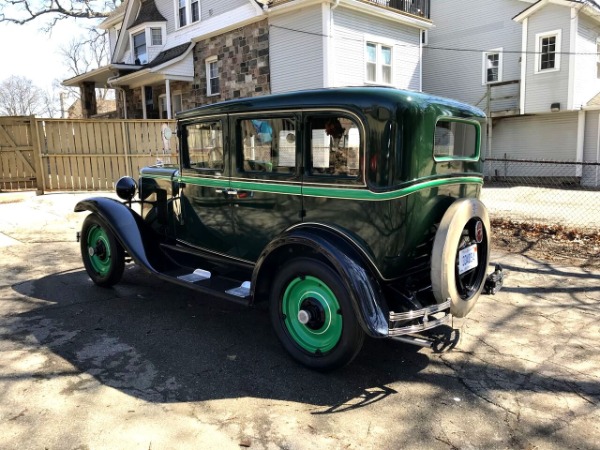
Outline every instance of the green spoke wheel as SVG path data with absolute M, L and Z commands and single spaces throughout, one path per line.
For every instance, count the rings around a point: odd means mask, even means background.
M 100 286 L 106 287 L 111 286 L 120 281 L 124 270 L 124 252 L 123 248 L 117 241 L 102 219 L 97 215 L 93 213 L 86 217 L 83 223 L 80 242 L 82 258 L 86 271 L 94 283 Z
M 349 363 L 358 354 L 364 339 L 364 333 L 357 320 L 349 293 L 341 278 L 332 268 L 321 262 L 310 258 L 296 258 L 283 266 L 276 276 L 271 293 L 270 306 L 271 319 L 276 333 L 285 348 L 294 359 L 311 368 L 318 370 L 331 370 Z

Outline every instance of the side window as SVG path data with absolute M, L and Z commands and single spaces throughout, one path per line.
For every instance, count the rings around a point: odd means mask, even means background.
M 336 177 L 350 177 L 355 178 L 359 176 L 360 156 L 360 132 L 357 123 L 353 120 L 347 117 L 332 115 L 314 116 L 309 119 L 310 139 L 310 157 L 309 174 L 314 175 Z
M 221 121 L 210 121 L 208 122 L 196 123 L 186 126 L 186 137 L 189 160 L 189 164 L 190 168 L 220 170 L 224 170 L 223 151 L 223 137 Z
M 434 140 L 434 157 L 474 158 L 478 157 L 479 134 L 477 125 L 473 123 L 447 120 L 439 120 L 436 124 Z
M 246 172 L 260 172 L 291 173 L 295 172 L 296 164 L 296 126 L 294 118 L 275 118 L 256 117 L 238 120 L 238 134 L 241 147 L 238 152 L 241 157 L 240 169 Z

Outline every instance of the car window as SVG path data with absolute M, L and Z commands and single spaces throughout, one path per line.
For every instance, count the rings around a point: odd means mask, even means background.
M 239 120 L 238 125 L 241 147 L 239 150 L 241 165 L 240 169 L 246 172 L 257 172 L 290 173 L 295 172 L 296 164 L 296 126 L 294 118 L 275 118 L 256 117 Z
M 310 157 L 309 174 L 314 175 L 336 177 L 359 177 L 360 133 L 359 128 L 355 121 L 347 117 L 332 115 L 323 115 L 309 118 L 310 140 Z
M 195 123 L 186 126 L 186 136 L 189 161 L 190 168 L 202 169 L 223 170 L 224 166 L 223 155 L 223 135 L 221 121 L 208 121 L 210 122 Z
M 478 128 L 474 123 L 446 120 L 441 119 L 436 124 L 434 142 L 434 157 L 473 158 L 477 157 L 478 139 Z

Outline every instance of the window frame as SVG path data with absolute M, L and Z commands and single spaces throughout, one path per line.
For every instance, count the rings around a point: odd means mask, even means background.
M 486 85 L 503 81 L 503 48 L 497 48 L 495 49 L 491 49 L 482 53 L 482 85 Z M 497 68 L 498 70 L 497 79 L 492 81 L 488 81 L 488 73 L 489 67 L 487 66 L 489 55 L 498 55 L 498 64 Z
M 333 109 L 323 110 L 320 109 L 316 110 L 305 110 L 303 114 L 302 125 L 304 138 L 302 162 L 304 181 L 313 184 L 321 184 L 341 186 L 347 185 L 354 187 L 358 186 L 363 187 L 367 187 L 366 176 L 366 151 L 365 140 L 366 132 L 363 121 L 356 115 L 350 111 Z M 316 119 L 323 120 L 330 118 L 346 119 L 353 122 L 359 132 L 358 163 L 357 175 L 339 175 L 327 173 L 317 173 L 313 172 L 312 159 L 312 135 L 311 120 Z
M 149 27 L 150 41 L 152 46 L 156 47 L 157 46 L 162 46 L 163 44 L 163 31 L 161 27 Z M 154 37 L 154 32 L 157 31 L 160 33 L 159 39 L 160 37 L 160 42 L 156 43 L 155 44 Z
M 176 29 L 179 29 L 190 26 L 194 24 L 202 21 L 202 15 L 201 11 L 202 9 L 200 0 L 174 0 L 174 9 L 176 20 Z M 194 21 L 194 13 L 197 12 L 197 16 Z M 182 24 L 182 18 L 184 19 L 185 23 Z M 181 14 L 183 9 L 183 15 Z M 196 6 L 194 9 L 194 4 Z
M 237 178 L 242 178 L 291 180 L 297 179 L 300 175 L 299 150 L 299 146 L 301 142 L 300 136 L 301 130 L 300 131 L 301 117 L 297 112 L 256 111 L 249 113 L 239 113 L 232 115 L 232 124 L 235 135 L 235 160 L 234 173 Z M 244 166 L 245 157 L 244 138 L 242 135 L 241 122 L 251 120 L 288 120 L 293 121 L 295 138 L 294 147 L 294 166 L 276 166 L 279 167 L 291 167 L 290 172 L 266 171 L 255 169 L 248 170 Z M 277 138 L 272 135 L 272 139 Z
M 442 116 L 437 118 L 435 123 L 432 150 L 432 155 L 435 162 L 464 161 L 479 161 L 481 149 L 480 147 L 481 141 L 481 125 L 478 121 L 449 116 Z M 474 125 L 476 136 L 475 147 L 476 151 L 474 155 L 470 156 L 435 155 L 435 131 L 439 122 L 460 123 Z
M 364 42 L 364 80 L 365 84 L 372 84 L 390 86 L 394 86 L 394 47 L 393 43 L 383 41 L 377 38 L 366 38 Z M 385 47 L 390 49 L 390 62 L 389 66 L 383 63 L 382 49 Z M 390 67 L 390 82 L 383 81 L 383 66 Z M 370 80 L 369 77 L 368 65 L 370 64 L 375 64 L 375 80 Z M 375 46 L 375 62 L 369 61 L 369 56 L 368 47 L 370 46 Z
M 182 151 L 181 159 L 182 169 L 185 171 L 191 171 L 192 173 L 217 176 L 228 176 L 229 166 L 229 155 L 226 151 L 227 123 L 227 118 L 223 116 L 219 115 L 217 116 L 208 116 L 196 119 L 182 124 L 182 136 L 180 139 L 180 144 Z M 189 127 L 210 123 L 215 123 L 220 122 L 221 141 L 222 145 L 221 150 L 223 157 L 223 168 L 202 167 L 192 166 L 189 144 L 189 135 L 187 131 Z
M 535 36 L 535 68 L 534 73 L 536 74 L 560 71 L 561 60 L 562 30 L 559 29 L 546 32 L 538 33 Z M 554 67 L 542 69 L 541 67 L 542 61 L 542 40 L 551 37 L 555 37 L 554 52 Z
M 218 56 L 213 56 L 205 59 L 205 64 L 206 86 L 206 95 L 209 97 L 216 96 L 221 94 L 220 75 L 218 67 L 216 68 L 217 72 L 217 77 L 211 78 L 210 74 L 210 70 L 211 64 L 218 64 Z M 219 82 L 218 91 L 214 92 L 212 91 L 211 80 L 216 78 Z
M 131 47 L 133 59 L 134 64 L 138 58 L 137 51 L 138 46 L 136 46 L 135 38 L 139 36 L 144 36 L 144 45 L 143 43 L 145 54 L 145 61 L 140 60 L 140 64 L 147 64 L 149 61 L 148 54 L 148 50 L 146 30 L 142 29 L 141 31 L 133 32 L 132 30 L 131 37 Z

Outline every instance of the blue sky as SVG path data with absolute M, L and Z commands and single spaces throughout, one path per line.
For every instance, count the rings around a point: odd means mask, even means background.
M 67 44 L 71 39 L 83 32 L 75 19 L 60 21 L 49 34 L 38 30 L 46 25 L 46 21 L 42 19 L 22 26 L 0 23 L 0 82 L 12 75 L 21 75 L 33 80 L 35 85 L 46 90 L 51 90 L 54 79 L 62 80 L 70 77 L 58 53 L 59 47 Z M 83 24 L 91 25 L 89 21 Z

